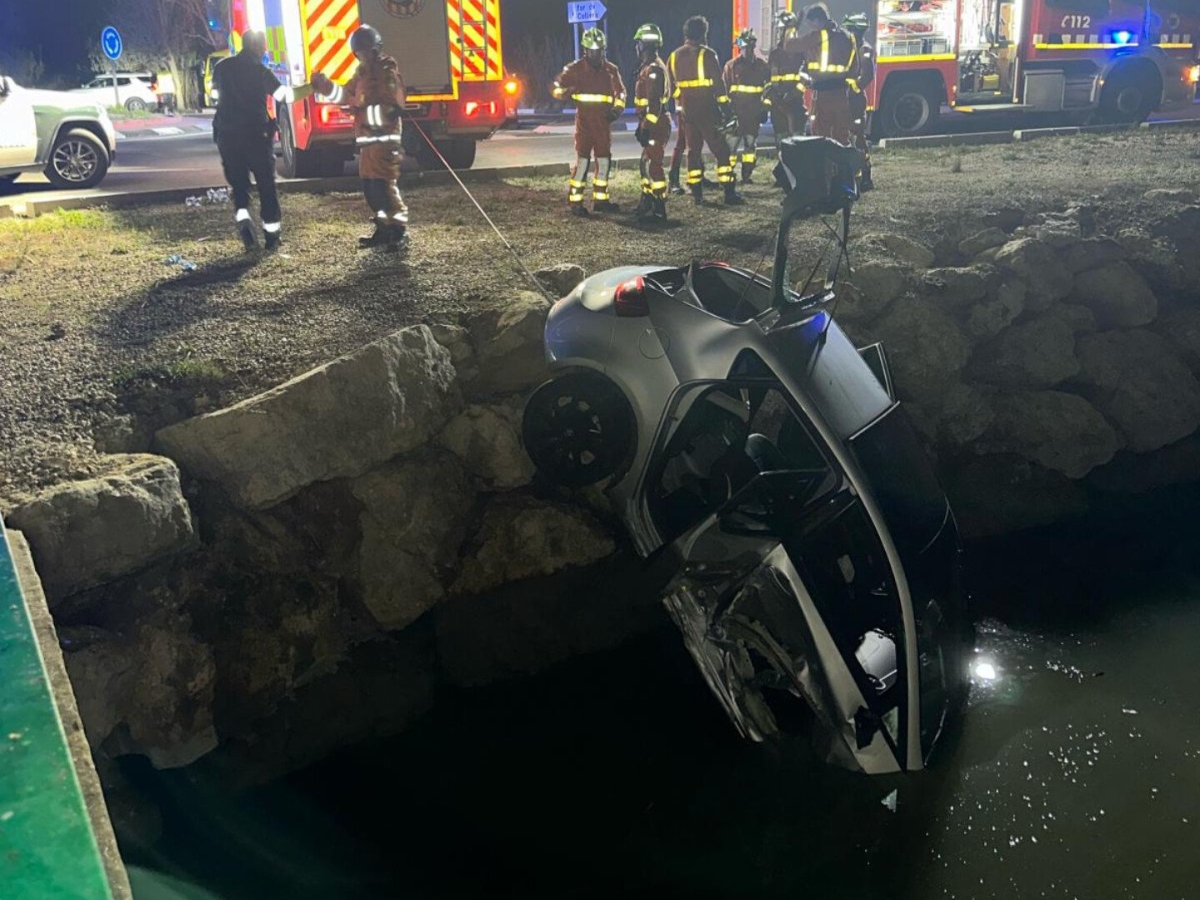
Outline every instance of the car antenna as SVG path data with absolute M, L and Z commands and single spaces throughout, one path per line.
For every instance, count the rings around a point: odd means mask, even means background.
M 431 149 L 499 238 L 512 255 L 520 269 L 541 294 L 552 304 L 560 298 L 553 297 L 545 287 L 529 270 L 513 246 L 482 207 L 427 134 L 418 123 L 412 120 L 407 120 L 406 125 L 414 127 L 427 143 Z

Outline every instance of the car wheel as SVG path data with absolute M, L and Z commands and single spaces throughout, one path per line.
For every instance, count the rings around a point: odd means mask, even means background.
M 898 137 L 919 135 L 930 131 L 936 123 L 940 114 L 940 103 L 929 86 L 914 80 L 887 90 L 877 115 L 878 124 L 884 136 Z
M 626 460 L 632 447 L 634 436 L 633 412 L 625 396 L 611 381 L 595 373 L 579 372 L 564 375 L 542 385 L 530 397 L 524 411 L 522 434 L 526 450 L 539 472 L 557 485 L 578 487 L 594 484 L 613 474 Z
M 1160 91 L 1150 76 L 1142 72 L 1125 70 L 1114 73 L 1104 86 L 1098 110 L 1098 117 L 1102 123 L 1113 124 L 1135 124 L 1145 120 L 1157 104 Z
M 94 134 L 84 129 L 72 129 L 58 138 L 51 152 L 49 161 L 44 171 L 48 179 L 58 188 L 90 188 L 99 183 L 108 171 L 110 159 L 107 149 Z
M 125 101 L 124 107 L 131 112 L 138 112 L 147 109 L 147 103 L 138 97 L 131 97 Z

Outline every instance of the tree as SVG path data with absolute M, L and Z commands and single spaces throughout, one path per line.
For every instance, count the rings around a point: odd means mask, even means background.
M 213 8 L 207 0 L 110 0 L 111 21 L 122 35 L 124 49 L 120 62 L 121 68 L 170 72 L 175 86 L 177 102 L 181 108 L 200 106 L 199 85 L 192 73 L 208 54 L 225 47 L 225 36 L 209 26 Z M 98 47 L 92 54 L 92 59 L 99 69 L 108 68 L 108 62 Z

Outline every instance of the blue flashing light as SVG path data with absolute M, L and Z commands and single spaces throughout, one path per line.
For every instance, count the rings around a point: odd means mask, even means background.
M 1132 32 L 1125 30 L 1117 31 L 1112 34 L 1113 42 L 1120 45 L 1126 45 L 1130 43 L 1133 37 Z

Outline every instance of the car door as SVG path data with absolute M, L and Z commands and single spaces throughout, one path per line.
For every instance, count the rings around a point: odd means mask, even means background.
M 33 106 L 27 93 L 8 76 L 0 76 L 0 169 L 16 168 L 31 165 L 36 161 L 37 143 L 37 130 Z
M 665 592 L 664 602 L 710 688 L 743 736 L 759 741 L 790 731 L 800 702 L 816 713 L 823 750 L 830 761 L 873 774 L 911 768 L 906 752 L 907 690 L 900 641 L 903 619 L 896 583 L 878 534 L 859 497 L 812 426 L 776 381 L 757 379 L 682 388 L 674 409 L 679 422 L 653 465 L 646 499 L 660 533 L 672 538 L 679 571 Z

